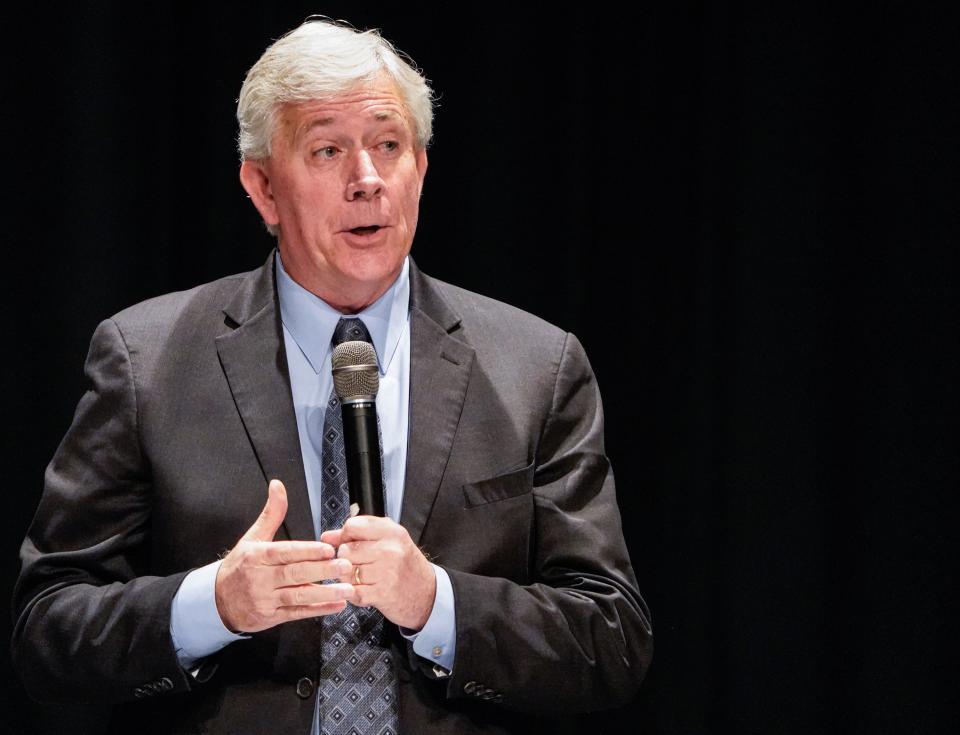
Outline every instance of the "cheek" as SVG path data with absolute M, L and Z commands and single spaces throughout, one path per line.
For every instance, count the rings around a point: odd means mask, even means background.
M 330 183 L 315 180 L 305 173 L 301 176 L 289 177 L 279 182 L 276 186 L 275 192 L 277 199 L 282 201 L 288 211 L 297 215 L 300 220 L 318 220 L 323 219 L 323 214 L 330 211 L 337 200 L 334 188 Z
M 409 192 L 406 196 L 402 205 L 404 218 L 408 226 L 411 228 L 415 225 L 418 219 L 419 204 L 420 200 L 418 188 L 415 184 L 406 190 Z

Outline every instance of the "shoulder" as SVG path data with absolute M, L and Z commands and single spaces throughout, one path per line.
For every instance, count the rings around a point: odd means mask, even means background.
M 495 346 L 504 353 L 526 353 L 532 350 L 539 352 L 559 352 L 570 335 L 564 330 L 535 315 L 509 304 L 420 273 L 427 288 L 434 289 L 442 298 L 459 319 L 463 337 L 472 344 Z
M 222 309 L 250 273 L 233 274 L 183 291 L 172 292 L 147 299 L 124 309 L 110 317 L 122 331 L 160 328 L 186 316 L 212 312 L 216 314 L 222 319 Z
M 558 391 L 595 385 L 592 369 L 582 346 L 575 335 L 535 315 L 503 302 L 417 272 L 418 286 L 438 322 L 449 330 L 449 336 L 467 345 L 473 350 L 476 368 L 502 395 L 521 402 L 527 401 L 531 394 L 542 396 L 546 406 L 550 405 Z
M 109 347 L 127 353 L 136 373 L 147 377 L 156 369 L 174 364 L 193 365 L 205 358 L 216 359 L 216 338 L 232 331 L 236 325 L 227 314 L 228 307 L 242 297 L 253 292 L 256 296 L 250 300 L 267 302 L 272 291 L 272 272 L 265 266 L 248 272 L 231 275 L 189 289 L 156 296 L 126 308 L 103 321 L 92 338 L 91 348 L 106 337 Z M 261 290 L 269 295 L 260 298 Z

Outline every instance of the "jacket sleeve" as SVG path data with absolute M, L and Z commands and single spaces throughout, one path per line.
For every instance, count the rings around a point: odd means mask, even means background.
M 40 701 L 118 701 L 186 690 L 191 686 L 177 659 L 169 633 L 171 601 L 186 573 L 163 577 L 149 576 L 151 495 L 150 472 L 138 438 L 137 397 L 129 353 L 120 330 L 112 320 L 106 320 L 94 332 L 85 366 L 87 389 L 76 410 L 73 422 L 45 473 L 45 488 L 35 517 L 21 548 L 21 573 L 14 592 L 13 660 L 30 695 Z
M 537 447 L 533 479 L 534 519 L 530 585 L 448 569 L 456 597 L 457 657 L 446 689 L 447 697 L 484 699 L 494 705 L 535 713 L 581 712 L 617 706 L 630 700 L 644 677 L 652 654 L 652 632 L 649 613 L 639 593 L 623 536 L 611 468 L 604 452 L 602 406 L 596 382 L 581 344 L 569 334 L 562 349 L 549 413 Z

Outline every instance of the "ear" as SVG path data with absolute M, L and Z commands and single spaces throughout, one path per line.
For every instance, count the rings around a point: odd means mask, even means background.
M 270 176 L 264 162 L 247 160 L 241 164 L 239 176 L 243 187 L 266 224 L 274 226 L 279 225 L 279 220 L 276 203 L 272 191 Z
M 416 165 L 419 177 L 419 190 L 418 194 L 422 195 L 422 191 L 426 172 L 428 166 L 427 153 L 425 148 L 421 148 L 416 151 L 415 156 Z

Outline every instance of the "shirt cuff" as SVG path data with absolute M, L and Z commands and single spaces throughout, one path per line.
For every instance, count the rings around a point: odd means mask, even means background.
M 171 636 L 180 665 L 188 671 L 201 659 L 214 653 L 230 643 L 250 637 L 233 633 L 223 625 L 216 606 L 215 589 L 216 578 L 222 559 L 192 571 L 184 579 L 172 602 L 170 629 Z
M 433 565 L 436 581 L 436 591 L 434 604 L 430 615 L 424 627 L 417 633 L 401 627 L 400 631 L 406 639 L 412 642 L 414 653 L 450 673 L 453 669 L 456 649 L 456 622 L 453 589 L 447 572 L 441 566 Z

